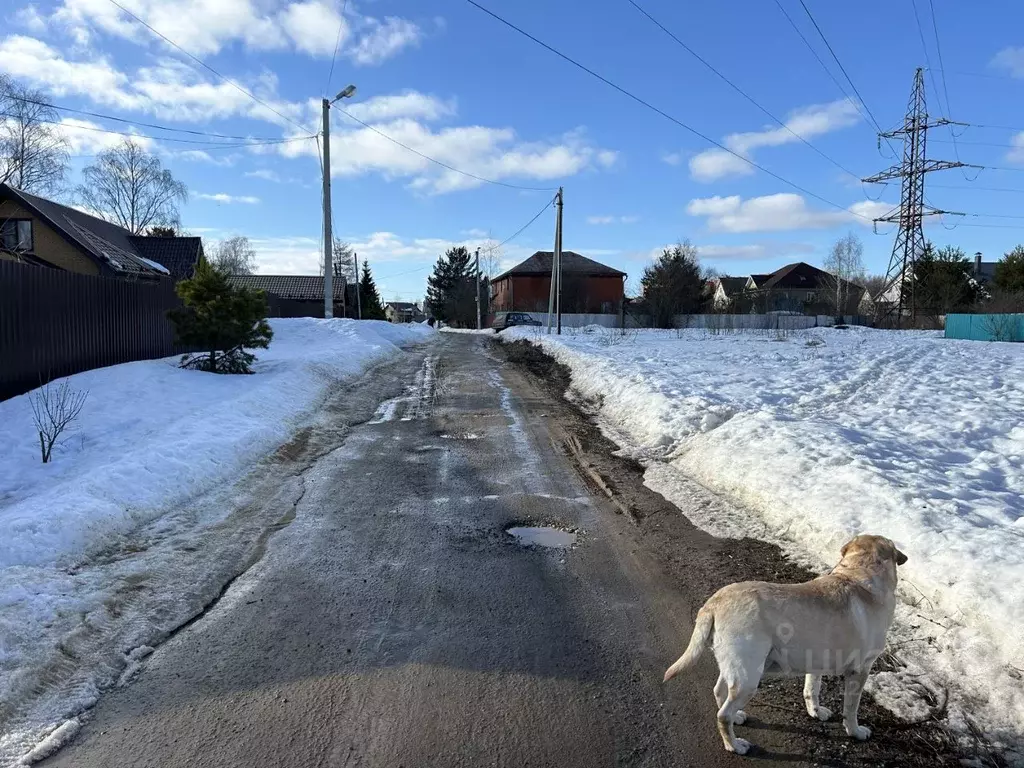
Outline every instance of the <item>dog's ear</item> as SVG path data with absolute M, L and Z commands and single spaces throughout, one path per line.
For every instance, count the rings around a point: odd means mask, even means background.
M 843 545 L 840 552 L 841 558 L 846 556 L 846 554 L 852 543 L 852 540 Z
M 896 563 L 899 567 L 900 566 L 907 562 L 908 558 L 903 552 L 898 549 L 894 547 Z

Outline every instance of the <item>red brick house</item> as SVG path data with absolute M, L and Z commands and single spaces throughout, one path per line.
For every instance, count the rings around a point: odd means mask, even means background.
M 566 313 L 617 314 L 622 306 L 626 273 L 592 260 L 572 251 L 562 251 L 562 311 Z M 490 312 L 511 311 L 546 312 L 549 304 L 553 251 L 538 251 L 529 258 L 491 280 Z

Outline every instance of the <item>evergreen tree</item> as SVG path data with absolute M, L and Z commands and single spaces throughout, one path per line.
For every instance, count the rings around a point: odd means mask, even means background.
M 697 249 L 687 241 L 665 249 L 660 257 L 651 265 L 645 268 L 641 281 L 643 296 L 650 308 L 657 328 L 673 328 L 675 315 L 694 313 L 701 308 L 704 284 L 697 258 Z
M 439 257 L 432 275 L 428 276 L 427 305 L 435 318 L 457 327 L 475 327 L 476 299 L 474 270 L 471 264 L 471 255 L 467 248 L 461 246 L 448 249 L 444 255 Z
M 1001 289 L 1009 293 L 1024 293 L 1024 246 L 1018 245 L 1001 259 L 996 265 L 994 279 L 995 284 Z
M 963 249 L 948 245 L 937 251 L 931 243 L 926 243 L 924 250 L 916 261 L 911 288 L 915 305 L 922 312 L 936 317 L 967 308 L 978 301 L 982 293 L 980 287 L 973 277 L 973 266 Z
M 359 284 L 361 315 L 362 319 L 379 320 L 386 319 L 385 310 L 369 266 L 368 261 L 364 260 L 361 279 Z
M 273 333 L 266 319 L 267 305 L 264 293 L 245 288 L 233 288 L 229 283 L 226 275 L 202 259 L 197 267 L 195 277 L 177 283 L 176 290 L 185 306 L 171 310 L 167 314 L 174 325 L 178 343 L 202 350 L 198 353 L 184 356 L 180 366 L 217 373 L 251 373 L 251 365 L 256 357 L 245 349 L 268 348 Z

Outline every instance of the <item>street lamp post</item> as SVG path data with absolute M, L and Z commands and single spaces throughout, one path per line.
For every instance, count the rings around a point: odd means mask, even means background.
M 324 264 L 324 316 L 329 319 L 333 317 L 333 236 L 332 231 L 330 179 L 331 175 L 330 154 L 330 120 L 329 111 L 332 104 L 339 100 L 352 97 L 355 93 L 357 88 L 353 85 L 349 85 L 332 100 L 322 99 L 322 128 L 324 144 L 323 149 L 323 200 Z

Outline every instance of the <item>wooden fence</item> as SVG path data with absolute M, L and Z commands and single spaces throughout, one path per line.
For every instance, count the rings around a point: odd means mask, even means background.
M 174 344 L 174 329 L 166 316 L 167 310 L 181 305 L 171 281 L 135 282 L 83 275 L 0 260 L 0 400 L 21 394 L 50 380 L 90 369 L 138 360 L 164 357 L 189 351 Z

